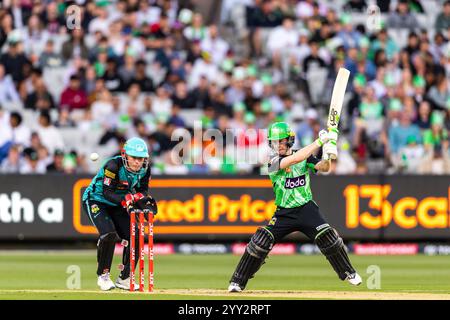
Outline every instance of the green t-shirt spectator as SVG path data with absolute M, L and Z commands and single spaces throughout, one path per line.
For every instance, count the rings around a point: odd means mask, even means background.
M 360 114 L 362 119 L 367 120 L 375 119 L 379 119 L 383 117 L 383 106 L 381 102 L 378 101 L 370 103 L 366 102 L 362 102 L 359 107 Z

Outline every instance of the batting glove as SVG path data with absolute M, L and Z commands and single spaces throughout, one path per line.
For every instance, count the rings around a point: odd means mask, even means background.
M 330 140 L 323 146 L 322 151 L 323 155 L 323 159 L 327 160 L 332 159 L 334 160 L 337 159 L 338 152 L 336 144 L 336 141 L 332 140 Z
M 336 142 L 338 139 L 339 132 L 337 128 L 332 127 L 328 128 L 328 129 L 330 140 L 334 140 Z
M 327 130 L 321 130 L 318 135 L 318 138 L 316 140 L 316 144 L 320 147 L 321 147 L 327 142 L 331 139 L 330 134 Z

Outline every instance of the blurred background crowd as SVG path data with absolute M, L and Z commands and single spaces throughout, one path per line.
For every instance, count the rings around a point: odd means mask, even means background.
M 345 66 L 351 73 L 340 125 L 339 158 L 333 167 L 333 174 L 441 174 L 450 173 L 449 149 L 450 109 L 450 45 L 450 1 L 288 0 L 76 0 L 3 0 L 0 12 L 0 173 L 93 173 L 102 162 L 89 162 L 89 154 L 96 151 L 104 158 L 117 154 L 126 139 L 137 135 L 148 141 L 152 156 L 153 174 L 233 174 L 264 173 L 266 157 L 258 155 L 254 162 L 243 161 L 242 155 L 268 152 L 265 130 L 273 121 L 287 121 L 296 132 L 296 149 L 309 144 L 325 126 L 332 89 L 338 68 Z M 182 127 L 193 133 L 196 126 L 203 131 L 214 128 L 225 135 L 227 129 L 232 130 L 233 138 L 222 140 L 223 151 L 214 145 L 217 141 L 206 141 L 193 135 L 182 155 L 186 161 L 179 163 L 172 155 L 178 142 L 171 139 L 173 132 Z M 206 147 L 212 147 L 212 159 L 201 161 Z

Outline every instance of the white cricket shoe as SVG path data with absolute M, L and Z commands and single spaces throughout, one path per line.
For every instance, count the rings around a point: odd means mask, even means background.
M 243 290 L 239 285 L 239 284 L 232 282 L 231 282 L 228 288 L 228 292 L 242 292 Z
M 98 277 L 98 279 L 97 283 L 101 290 L 106 291 L 116 288 L 113 282 L 110 278 L 110 273 L 104 273 Z
M 347 276 L 346 280 L 351 284 L 357 286 L 361 284 L 362 283 L 362 279 L 359 274 L 355 272 L 356 273 L 350 274 L 352 275 Z
M 115 283 L 115 286 L 118 288 L 125 290 L 130 290 L 130 277 L 129 277 L 126 279 L 122 279 L 119 277 L 118 277 Z M 134 291 L 136 291 L 138 290 L 138 286 L 135 285 Z

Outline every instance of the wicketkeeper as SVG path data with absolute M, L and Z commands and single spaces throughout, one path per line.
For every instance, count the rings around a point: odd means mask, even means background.
M 157 205 L 154 199 L 149 195 L 148 186 L 151 173 L 149 165 L 149 153 L 145 141 L 139 138 L 130 138 L 125 144 L 120 156 L 113 157 L 106 162 L 99 171 L 83 194 L 83 208 L 99 232 L 99 237 L 97 245 L 97 260 L 98 264 L 97 271 L 98 279 L 97 283 L 101 290 L 109 290 L 117 287 L 122 289 L 129 290 L 130 258 L 130 224 L 129 211 L 134 208 L 143 210 L 150 209 L 155 215 L 157 211 Z M 118 241 L 123 241 L 124 245 L 122 262 L 123 267 L 115 284 L 110 278 L 110 271 L 113 259 L 115 246 Z M 139 252 L 138 232 L 136 232 L 136 252 Z
M 252 278 L 262 265 L 273 246 L 287 235 L 295 231 L 299 231 L 303 233 L 314 242 L 325 256 L 341 280 L 346 280 L 353 285 L 358 285 L 363 281 L 353 267 L 349 259 L 342 239 L 334 228 L 328 224 L 320 212 L 317 204 L 313 201 L 310 186 L 310 178 L 309 171 L 315 172 L 319 171 L 326 172 L 330 170 L 330 160 L 319 160 L 312 154 L 322 147 L 324 158 L 328 159 L 337 157 L 337 151 L 336 144 L 338 133 L 337 129 L 321 130 L 317 139 L 311 144 L 299 150 L 292 150 L 296 136 L 285 122 L 276 122 L 269 127 L 268 134 L 269 144 L 274 153 L 268 164 L 269 175 L 273 185 L 277 208 L 270 222 L 264 227 L 260 227 L 252 237 L 232 276 L 228 290 L 232 292 L 241 292 L 246 287 L 248 280 Z

